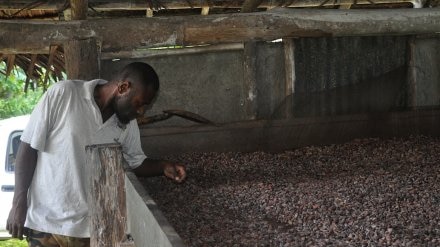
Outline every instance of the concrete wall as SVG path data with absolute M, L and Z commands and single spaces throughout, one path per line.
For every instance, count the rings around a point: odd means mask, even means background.
M 204 54 L 196 54 L 138 59 L 126 59 L 113 62 L 109 60 L 102 62 L 102 74 L 109 78 L 110 75 L 126 64 L 135 61 L 141 61 L 146 62 L 153 66 L 159 75 L 161 85 L 159 97 L 148 114 L 156 114 L 167 109 L 181 109 L 193 112 L 201 115 L 216 122 L 223 122 L 240 121 L 245 120 L 244 96 L 243 80 L 242 53 L 235 51 L 229 51 L 225 52 L 215 52 Z M 177 125 L 181 126 L 194 123 L 178 119 L 172 118 L 172 119 L 162 122 L 160 126 Z
M 283 43 L 275 43 L 259 42 L 255 51 L 256 61 L 257 119 L 283 119 L 287 110 L 294 118 L 384 112 L 395 111 L 422 106 L 440 106 L 440 55 L 438 38 L 416 38 L 405 36 L 388 36 L 386 37 L 349 37 L 333 38 L 329 37 L 300 39 L 294 40 L 295 80 L 294 93 L 285 98 L 285 76 Z M 150 63 L 158 72 L 161 82 L 160 96 L 148 115 L 153 115 L 167 109 L 183 109 L 199 114 L 217 123 L 228 123 L 248 120 L 245 103 L 247 94 L 244 84 L 243 50 L 213 51 L 204 53 L 130 59 L 123 59 L 116 61 L 106 60 L 102 61 L 102 74 L 109 79 L 112 73 L 131 61 L 144 61 Z M 149 127 L 168 126 L 187 126 L 195 124 L 175 117 L 169 120 L 151 125 Z

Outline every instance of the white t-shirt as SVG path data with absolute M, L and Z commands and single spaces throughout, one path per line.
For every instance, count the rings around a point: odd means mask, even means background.
M 115 114 L 103 124 L 100 111 L 94 100 L 93 92 L 96 85 L 108 83 L 103 80 L 94 80 L 92 81 L 65 81 L 59 82 L 50 87 L 35 108 L 21 138 L 22 141 L 30 144 L 32 148 L 38 150 L 37 166 L 28 192 L 28 211 L 25 226 L 39 231 L 75 237 L 90 237 L 87 199 L 89 175 L 85 166 L 86 155 L 85 146 L 94 144 L 117 143 L 122 145 L 123 154 L 130 167 L 135 168 L 141 164 L 146 157 L 141 147 L 139 128 L 135 119 L 126 125 L 121 125 Z

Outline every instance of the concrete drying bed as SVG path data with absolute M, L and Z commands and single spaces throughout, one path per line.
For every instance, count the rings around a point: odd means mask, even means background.
M 362 139 L 343 144 L 318 147 L 313 146 L 280 153 L 210 153 L 186 154 L 169 158 L 188 164 L 188 179 L 183 185 L 177 185 L 160 177 L 140 180 L 173 227 L 188 246 L 355 246 L 365 245 L 428 246 L 440 246 L 440 150 L 440 139 L 418 136 L 404 139 L 381 140 L 377 139 Z

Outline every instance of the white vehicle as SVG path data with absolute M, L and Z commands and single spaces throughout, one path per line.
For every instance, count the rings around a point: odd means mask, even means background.
M 6 231 L 6 223 L 10 209 L 11 209 L 15 182 L 14 172 L 15 168 L 15 160 L 20 140 L 21 135 L 29 120 L 30 115 L 15 117 L 0 121 L 0 172 L 0 237 L 5 237 L 9 236 Z

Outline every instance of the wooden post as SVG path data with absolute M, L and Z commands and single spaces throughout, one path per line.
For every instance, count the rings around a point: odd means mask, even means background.
M 84 39 L 69 39 L 64 43 L 65 65 L 68 79 L 74 79 L 89 80 L 99 78 L 99 59 L 100 49 L 95 38 L 86 38 Z M 70 14 L 65 11 L 65 20 L 87 20 L 88 0 L 70 0 Z
M 72 21 L 73 20 L 85 20 L 87 17 L 88 4 L 88 0 L 70 0 L 71 14 Z
M 440 65 L 439 60 L 440 50 L 440 38 L 434 35 L 435 36 L 414 36 L 410 37 L 408 47 L 408 65 L 407 104 L 409 108 L 418 109 L 425 107 L 433 107 L 438 106 L 440 99 L 440 71 L 439 73 Z
M 293 108 L 293 96 L 295 88 L 295 82 L 296 78 L 295 71 L 294 48 L 294 44 L 293 39 L 286 38 L 288 39 L 283 39 L 284 49 L 285 72 L 285 95 L 284 93 L 286 108 L 285 107 L 284 118 L 288 118 L 292 116 Z
M 256 69 L 257 71 L 256 61 L 257 43 L 253 40 L 244 43 L 244 70 L 245 98 L 244 102 L 245 102 L 247 116 L 253 120 L 257 118 L 257 100 Z M 246 0 L 243 4 L 241 11 L 243 13 L 248 13 L 256 11 L 262 0 Z
M 127 224 L 125 184 L 125 177 L 122 162 L 123 158 L 120 145 L 116 144 L 103 144 L 101 145 L 94 145 L 86 147 L 87 156 L 86 165 L 90 172 L 90 188 L 89 205 L 91 221 L 90 233 L 91 237 L 91 247 L 120 247 L 126 237 Z
M 26 76 L 25 86 L 25 90 L 24 88 L 25 93 L 27 93 L 29 86 L 30 82 L 31 84 L 31 79 L 34 80 L 33 72 L 34 70 L 35 65 L 37 58 L 38 55 L 36 54 L 32 54 L 31 56 L 31 60 L 28 68 L 26 72 L 27 78 Z M 34 89 L 33 87 L 32 85 L 32 89 Z
M 46 91 L 48 87 L 48 85 L 49 75 L 54 71 L 50 68 L 52 67 L 55 54 L 56 50 L 57 52 L 58 47 L 56 45 L 50 47 L 49 56 L 48 62 L 46 66 L 46 71 L 44 76 L 43 85 L 43 90 Z
M 100 49 L 98 45 L 96 40 L 91 38 L 92 39 L 76 40 L 71 40 L 67 41 L 64 45 L 65 62 L 67 75 L 68 79 L 76 79 L 89 80 L 99 78 L 99 57 Z
M 417 96 L 416 98 L 417 90 L 417 85 L 416 78 L 417 70 L 415 64 L 415 38 L 414 36 L 409 39 L 408 44 L 408 79 L 407 104 L 409 108 L 415 108 L 417 104 Z
M 247 117 L 251 120 L 255 120 L 258 114 L 257 109 L 257 100 L 258 96 L 257 93 L 256 72 L 257 68 L 256 64 L 257 42 L 255 41 L 250 41 L 245 43 L 244 44 L 244 58 L 243 62 L 244 66 L 244 74 L 243 72 L 244 78 L 244 98 L 243 100 Z
M 248 13 L 253 12 L 257 10 L 259 5 L 264 1 L 262 0 L 245 0 L 242 6 L 241 11 L 243 13 Z

